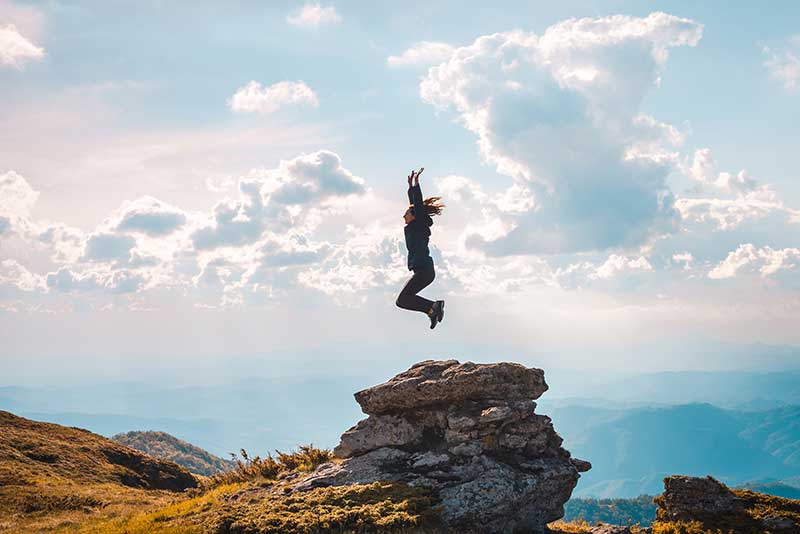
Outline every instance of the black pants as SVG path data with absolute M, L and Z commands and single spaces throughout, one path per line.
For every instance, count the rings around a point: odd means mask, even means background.
M 435 303 L 416 294 L 432 283 L 435 277 L 435 272 L 432 265 L 429 267 L 415 269 L 412 277 L 405 285 L 401 291 L 396 301 L 396 305 L 401 308 L 411 310 L 427 313 Z

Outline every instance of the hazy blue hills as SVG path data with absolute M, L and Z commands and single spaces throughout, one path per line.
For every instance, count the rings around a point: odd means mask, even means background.
M 590 497 L 631 497 L 662 492 L 662 477 L 675 474 L 700 475 L 710 474 L 733 486 L 751 482 L 800 486 L 800 372 L 788 371 L 779 373 L 663 373 L 615 378 L 571 372 L 548 373 L 551 388 L 539 401 L 538 412 L 549 415 L 574 456 L 590 460 L 595 467 L 580 480 L 575 496 Z M 34 419 L 85 428 L 106 436 L 139 429 L 151 429 L 166 432 L 224 458 L 242 448 L 259 455 L 275 449 L 287 450 L 309 441 L 321 447 L 334 447 L 342 431 L 363 417 L 351 393 L 381 379 L 372 376 L 314 377 L 255 378 L 214 385 L 147 384 L 137 383 L 44 387 L 0 387 L 0 408 Z
M 11 409 L 23 416 L 70 426 L 79 426 L 107 436 L 138 429 L 161 430 L 197 445 L 222 458 L 243 448 L 259 455 L 276 448 L 284 450 L 309 442 L 324 446 L 334 446 L 341 432 L 360 419 L 360 411 L 351 394 L 364 382 L 354 379 L 336 381 L 314 379 L 276 379 L 244 380 L 229 384 L 196 386 L 177 386 L 133 383 L 73 386 L 0 388 L 0 409 Z
M 778 482 L 772 483 L 749 483 L 742 485 L 742 487 L 757 492 L 791 499 L 800 500 L 800 487 L 798 487 Z
M 745 412 L 721 409 L 708 404 L 691 404 L 682 406 L 620 410 L 594 409 L 580 406 L 551 409 L 550 413 L 568 448 L 577 456 L 592 461 L 593 469 L 584 475 L 575 496 L 620 497 L 633 497 L 643 494 L 656 494 L 662 490 L 661 479 L 669 474 L 682 474 L 700 476 L 711 474 L 731 485 L 739 485 L 755 479 L 781 479 L 800 474 L 800 468 L 797 464 L 797 451 L 800 446 L 800 427 L 796 423 L 800 416 L 800 407 L 790 407 L 764 412 Z
M 656 518 L 656 505 L 653 501 L 653 495 L 643 495 L 636 498 L 626 499 L 600 499 L 586 498 L 572 499 L 566 503 L 564 521 L 575 521 L 582 520 L 594 525 L 601 522 L 618 525 L 632 525 L 649 526 Z
M 788 370 L 777 372 L 720 371 L 710 372 L 689 371 L 634 374 L 617 376 L 585 371 L 556 371 L 545 373 L 551 388 L 542 400 L 548 401 L 563 398 L 580 399 L 584 405 L 596 400 L 606 403 L 628 404 L 632 403 L 661 404 L 709 403 L 722 407 L 741 409 L 749 411 L 775 408 L 785 405 L 800 405 L 800 370 Z M 800 365 L 800 355 L 795 355 L 795 360 Z

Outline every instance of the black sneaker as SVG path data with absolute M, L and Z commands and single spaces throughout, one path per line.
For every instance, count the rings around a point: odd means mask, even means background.
M 440 322 L 443 315 L 443 309 L 444 301 L 435 301 L 432 306 L 431 313 L 429 313 L 429 317 L 431 322 L 430 328 L 433 329 Z

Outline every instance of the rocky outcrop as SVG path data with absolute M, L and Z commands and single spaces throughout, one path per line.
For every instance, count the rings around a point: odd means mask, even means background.
M 800 501 L 761 494 L 747 490 L 733 490 L 710 476 L 703 478 L 683 476 L 672 476 L 664 479 L 665 492 L 654 500 L 658 506 L 656 524 L 666 524 L 684 522 L 698 522 L 709 532 L 735 532 L 745 534 L 755 533 L 762 534 L 778 533 L 797 534 L 800 530 Z
M 479 364 L 449 360 L 421 362 L 383 384 L 356 393 L 355 397 L 368 417 L 344 433 L 334 452 L 343 462 L 325 464 L 295 483 L 294 490 L 301 491 L 325 486 L 388 481 L 398 481 L 435 490 L 440 500 L 442 519 L 445 525 L 461 532 L 478 531 L 484 533 L 545 532 L 545 524 L 563 517 L 563 505 L 569 498 L 581 472 L 592 467 L 588 462 L 571 458 L 548 417 L 535 413 L 536 400 L 547 388 L 542 370 L 511 363 Z
M 672 476 L 664 479 L 664 493 L 656 500 L 659 507 L 659 518 L 670 521 L 690 521 L 695 520 L 700 516 L 711 514 L 734 514 L 742 511 L 745 507 L 745 501 L 738 497 L 726 486 L 710 476 L 702 478 L 683 476 Z

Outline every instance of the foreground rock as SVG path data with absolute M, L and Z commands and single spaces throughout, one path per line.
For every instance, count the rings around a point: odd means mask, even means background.
M 664 479 L 665 492 L 654 500 L 658 506 L 656 524 L 698 522 L 709 532 L 735 532 L 739 534 L 800 534 L 800 501 L 762 494 L 747 490 L 733 490 L 711 477 L 700 478 L 683 476 L 672 476 Z
M 745 509 L 745 503 L 744 499 L 737 497 L 728 487 L 711 477 L 700 478 L 683 476 L 672 476 L 664 479 L 664 492 L 657 502 L 659 506 L 659 517 L 665 520 L 674 521 L 689 521 L 696 520 L 698 516 L 719 514 L 730 515 L 738 513 Z
M 562 440 L 554 430 L 550 418 L 535 413 L 535 400 L 547 389 L 542 370 L 511 363 L 478 364 L 449 361 L 423 361 L 387 382 L 355 394 L 356 399 L 369 416 L 343 434 L 335 453 L 344 462 L 324 464 L 295 483 L 294 490 L 302 491 L 320 487 L 384 481 L 398 481 L 435 490 L 441 501 L 441 517 L 446 526 L 462 532 L 477 531 L 484 533 L 545 532 L 546 524 L 563 517 L 563 504 L 569 499 L 581 472 L 590 469 L 590 463 L 570 458 L 570 453 L 561 447 Z

